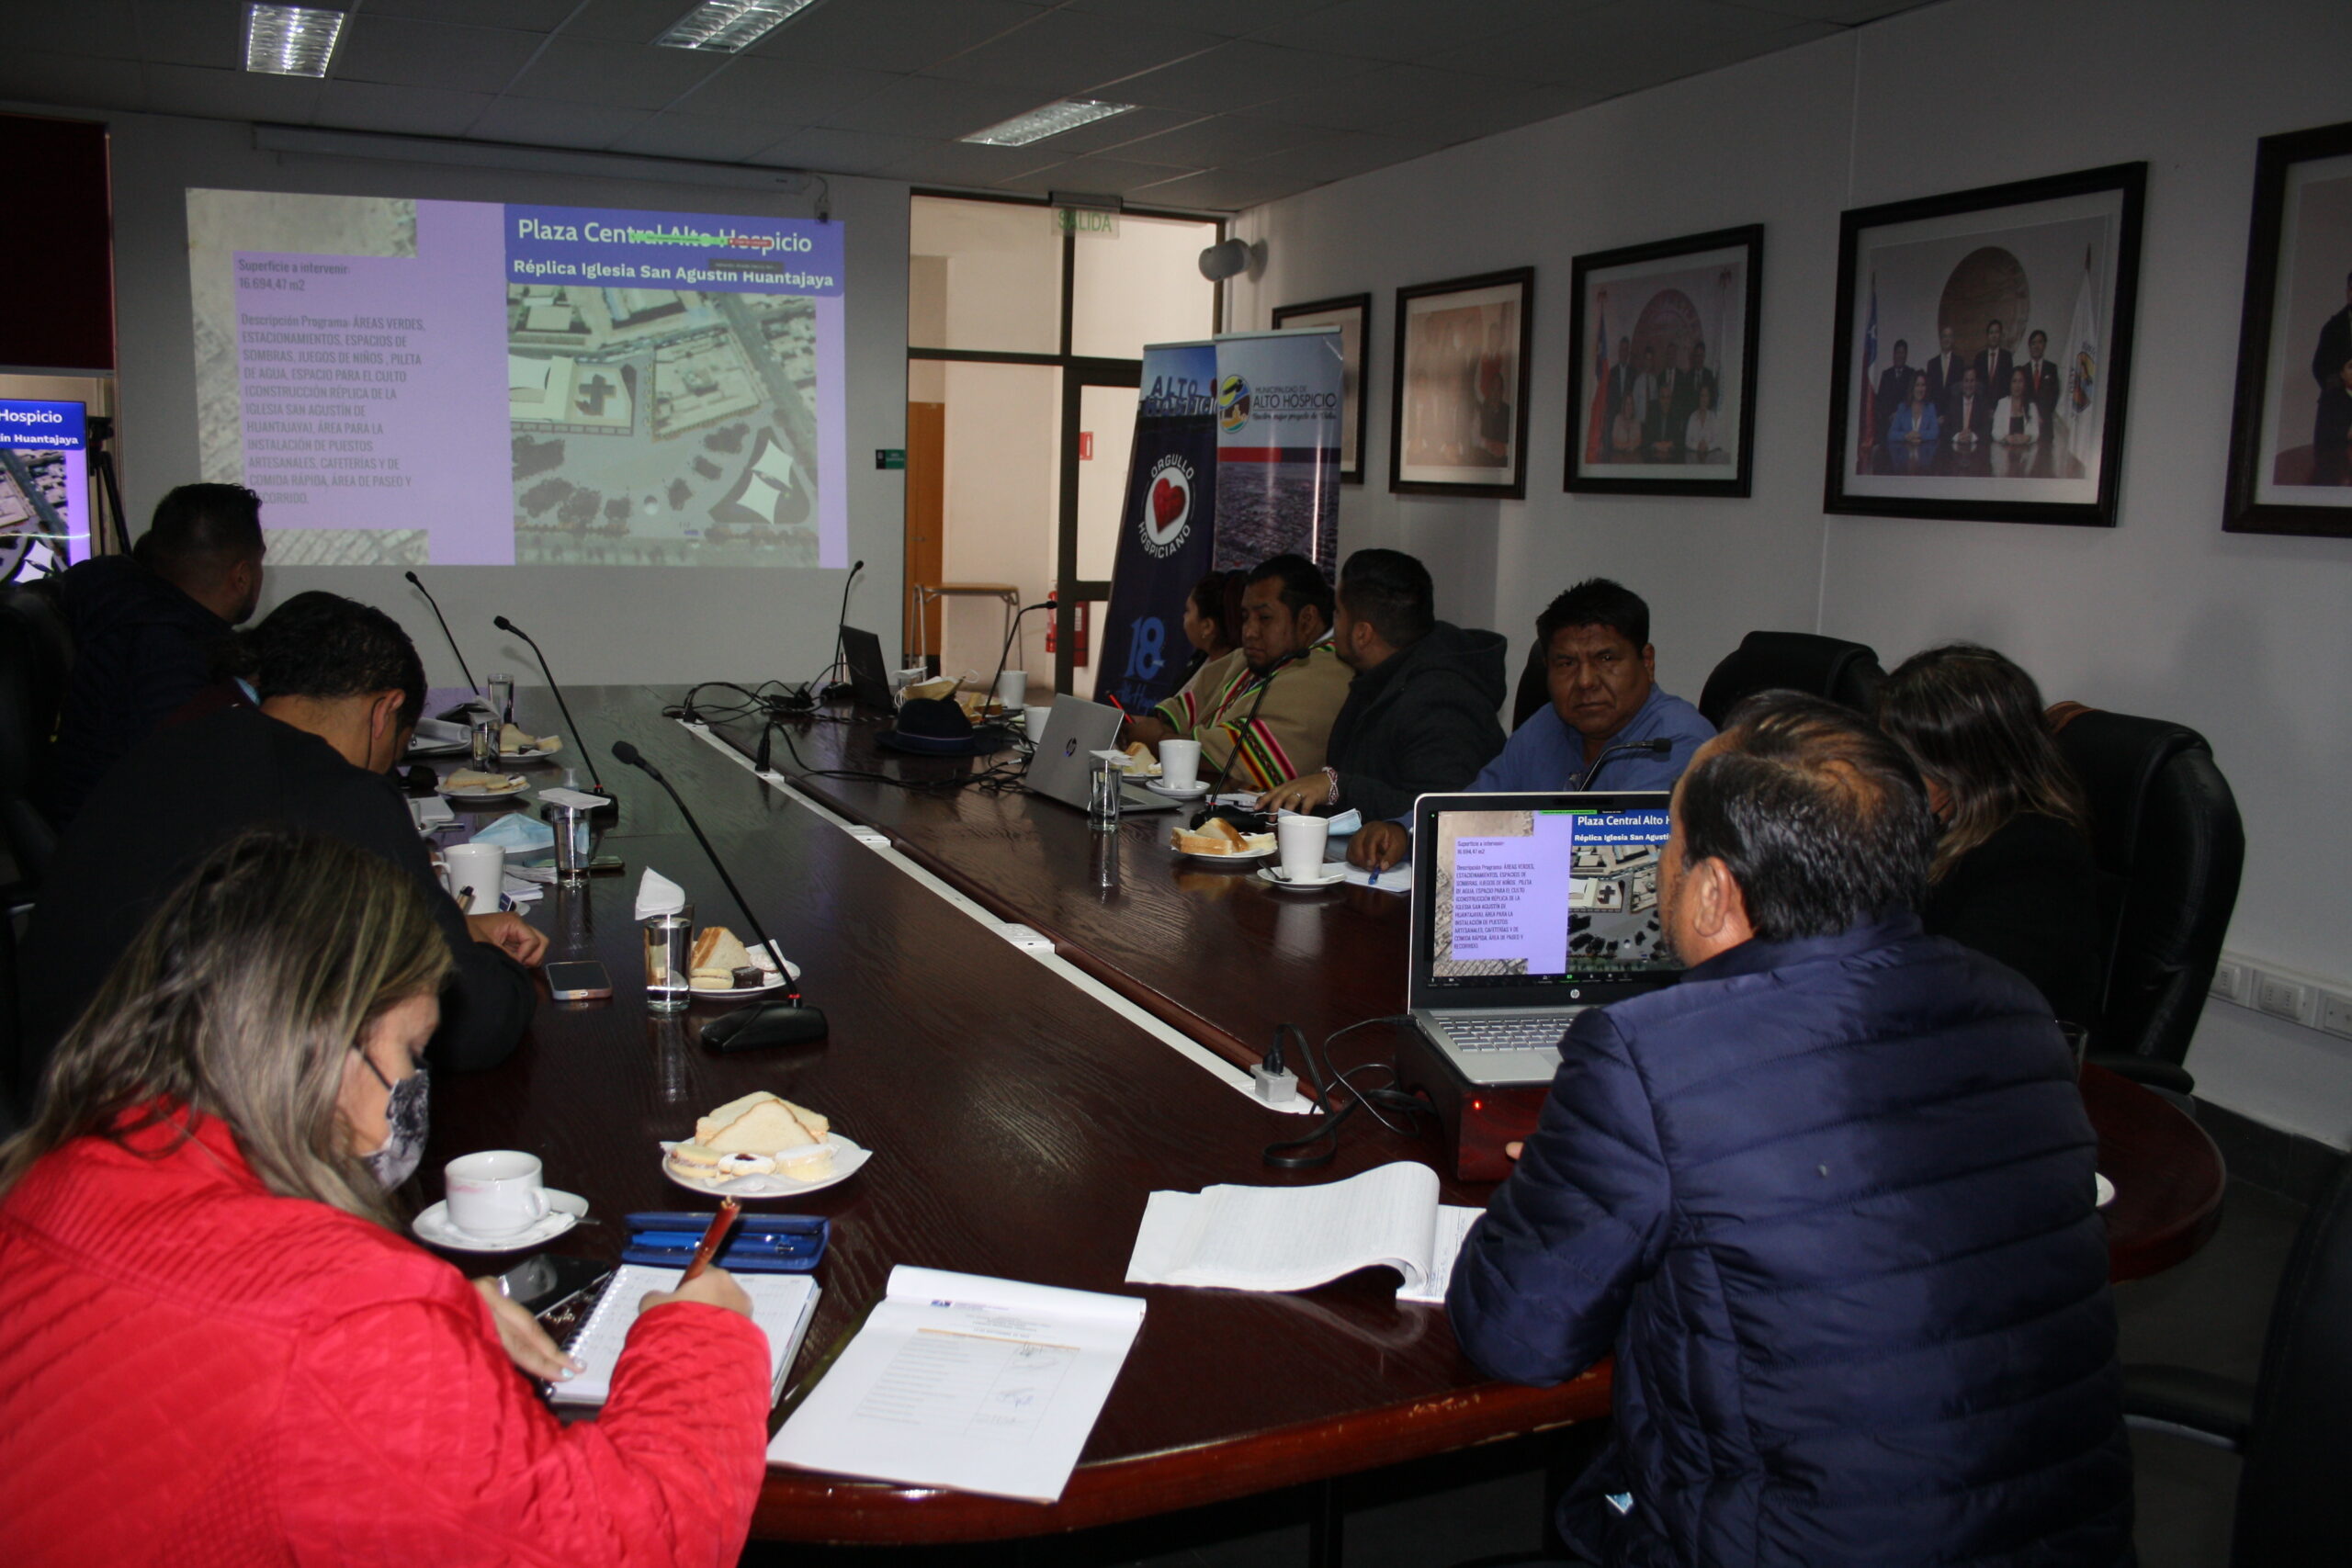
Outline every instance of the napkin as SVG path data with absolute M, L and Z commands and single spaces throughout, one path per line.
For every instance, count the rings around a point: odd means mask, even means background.
M 525 812 L 507 814 L 474 836 L 470 842 L 502 847 L 511 853 L 526 853 L 550 848 L 554 841 L 554 831 L 551 826 Z
M 684 909 L 686 902 L 684 890 L 677 885 L 655 872 L 649 866 L 643 872 L 636 899 L 635 919 L 641 921 L 659 916 L 677 914 Z

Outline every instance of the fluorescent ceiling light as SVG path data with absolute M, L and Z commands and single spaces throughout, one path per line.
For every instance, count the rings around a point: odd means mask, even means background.
M 248 12 L 245 69 L 251 72 L 295 76 L 323 77 L 345 18 L 343 11 L 267 4 L 251 4 Z
M 1022 147 L 1087 124 L 1130 111 L 1136 106 L 1092 100 L 1079 99 L 1056 102 L 961 138 L 964 141 L 995 146 Z
M 814 0 L 706 0 L 653 41 L 660 46 L 732 52 L 743 50 Z

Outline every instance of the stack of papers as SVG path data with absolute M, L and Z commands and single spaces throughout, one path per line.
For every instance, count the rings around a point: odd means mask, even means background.
M 1210 1187 L 1198 1193 L 1157 1191 L 1150 1194 L 1125 1278 L 1131 1282 L 1277 1292 L 1305 1290 L 1375 1265 L 1396 1268 L 1404 1278 L 1397 1300 L 1442 1304 L 1462 1242 L 1481 1209 L 1440 1204 L 1438 1177 L 1429 1166 L 1400 1160 L 1339 1182 L 1306 1188 Z

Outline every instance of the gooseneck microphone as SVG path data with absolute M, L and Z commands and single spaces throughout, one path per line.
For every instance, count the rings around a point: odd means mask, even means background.
M 492 618 L 494 626 L 521 638 L 530 647 L 541 667 L 574 740 L 589 768 L 592 781 L 598 795 L 606 795 L 593 753 L 588 748 L 583 735 L 571 714 L 560 687 L 554 680 L 543 652 L 531 637 L 503 614 Z
M 680 794 L 661 771 L 628 741 L 621 740 L 614 743 L 611 753 L 625 764 L 639 769 L 662 786 L 674 803 L 756 938 L 776 962 L 784 977 L 782 1001 L 757 1001 L 710 1021 L 701 1031 L 702 1042 L 717 1050 L 735 1051 L 820 1041 L 829 1032 L 822 1011 L 804 1005 L 797 984 L 784 966 L 784 953 L 771 940 Z
M 1663 756 L 1671 750 L 1671 741 L 1668 738 L 1660 737 L 1650 739 L 1607 748 L 1585 773 L 1577 787 L 1579 792 L 1589 789 L 1592 780 L 1611 759 L 1623 754 L 1640 753 Z
M 847 605 L 854 582 L 865 565 L 862 558 L 854 563 L 845 580 L 840 610 L 837 619 L 836 642 L 831 662 L 820 684 L 820 700 L 830 700 L 836 694 L 837 685 L 831 682 L 833 676 L 841 671 L 844 663 L 843 637 L 842 629 L 845 625 Z
M 1021 608 L 1012 619 L 997 669 L 984 695 L 992 699 L 997 688 L 997 684 L 1009 661 L 1010 649 L 1019 634 L 1022 620 L 1028 615 L 1039 610 L 1057 608 L 1057 601 L 1050 599 L 1045 602 Z M 1009 716 L 1001 714 L 998 722 L 1009 724 Z
M 433 611 L 469 687 L 479 699 L 481 694 L 454 636 L 435 598 L 415 572 L 412 570 L 404 572 L 405 579 L 424 596 Z M 460 709 L 469 705 L 459 705 Z

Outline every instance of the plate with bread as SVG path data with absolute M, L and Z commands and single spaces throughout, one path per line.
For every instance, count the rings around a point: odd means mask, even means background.
M 526 787 L 528 782 L 519 774 L 489 773 L 466 767 L 451 772 L 438 785 L 438 792 L 449 799 L 469 803 L 496 802 L 513 796 Z
M 1170 845 L 1181 855 L 1197 860 L 1238 863 L 1261 861 L 1275 852 L 1278 840 L 1273 832 L 1246 833 L 1224 818 L 1212 818 L 1196 829 L 1187 829 L 1180 824 L 1172 829 Z
M 764 1090 L 740 1097 L 698 1119 L 692 1140 L 662 1143 L 664 1175 L 681 1187 L 741 1198 L 780 1198 L 815 1191 L 846 1179 L 871 1157 L 869 1151 L 832 1130 L 825 1115 Z
M 1157 759 L 1142 742 L 1132 742 L 1125 748 L 1125 760 L 1121 765 L 1127 778 L 1139 780 L 1157 779 L 1162 775 L 1162 767 Z
M 510 764 L 527 763 L 543 760 L 561 750 L 563 742 L 560 736 L 534 737 L 510 722 L 502 725 L 498 742 L 500 761 Z
M 692 953 L 689 986 L 696 998 L 730 999 L 752 998 L 785 986 L 787 976 L 797 978 L 799 969 L 766 947 L 754 953 L 726 926 L 705 926 L 696 932 Z

